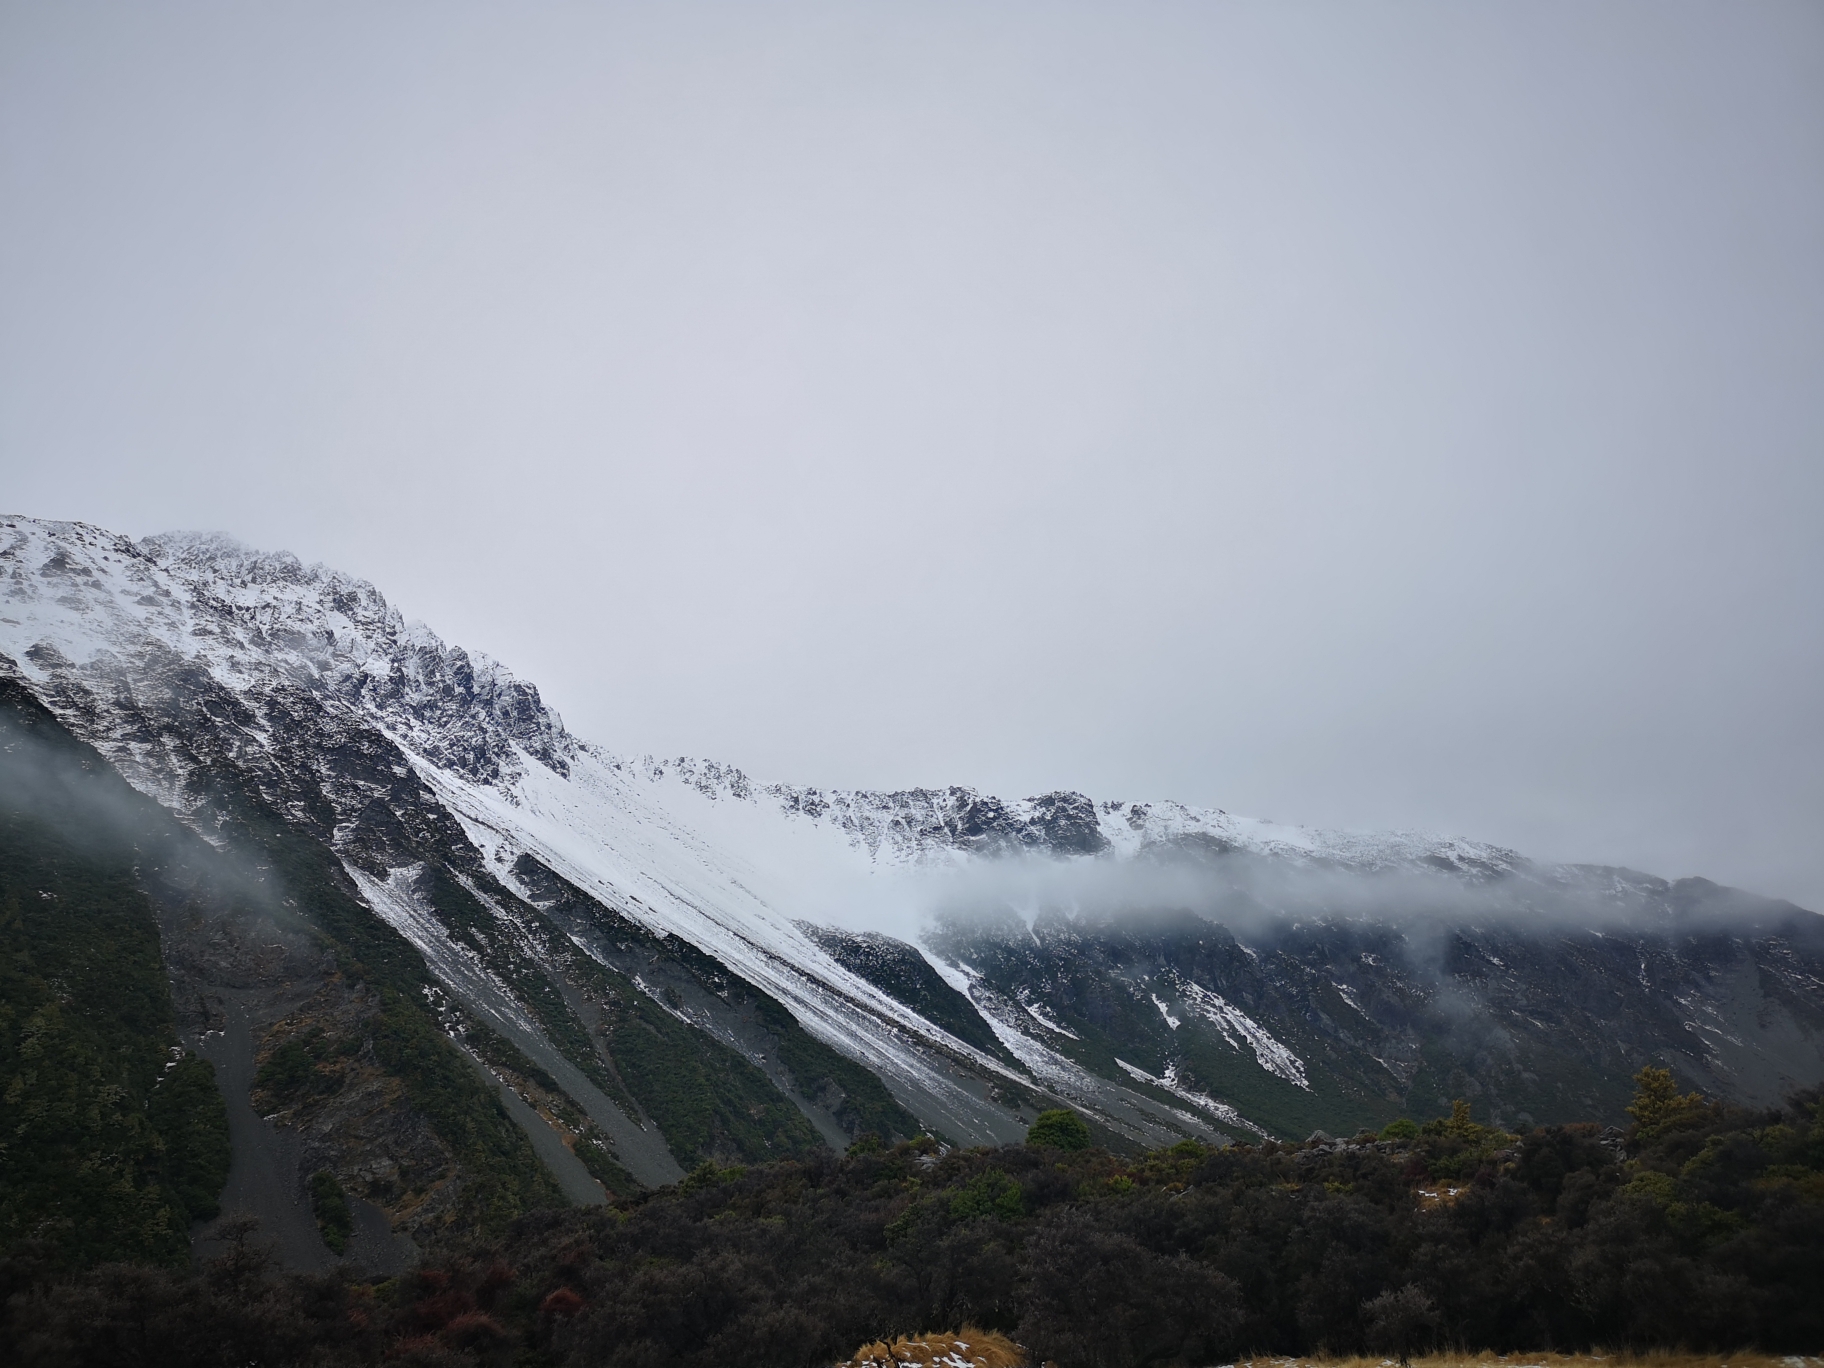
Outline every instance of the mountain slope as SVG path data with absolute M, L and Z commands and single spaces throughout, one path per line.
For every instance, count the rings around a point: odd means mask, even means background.
M 239 942 L 165 936 L 179 1036 L 195 1049 L 217 1030 L 241 1042 L 229 1110 L 241 1128 L 257 1103 L 267 1152 L 336 1181 L 406 1230 L 443 1220 L 495 1220 L 526 1202 L 670 1181 L 701 1160 L 750 1161 L 924 1128 L 962 1144 L 1016 1140 L 1038 1108 L 1069 1102 L 1113 1145 L 1355 1128 L 1466 1096 L 1495 1121 L 1613 1113 L 1640 1064 L 1661 1061 L 1706 1090 L 1760 1100 L 1824 1076 L 1824 923 L 1809 912 L 1692 881 L 1674 884 L 1625 871 L 1541 866 L 1501 848 L 1447 838 L 1314 832 L 1165 803 L 1098 802 L 1063 792 L 1010 803 L 958 788 L 883 794 L 758 784 L 715 762 L 627 760 L 572 736 L 531 685 L 403 620 L 369 584 L 217 537 L 173 535 L 137 543 L 87 526 L 0 518 L 0 670 L 179 823 L 244 868 L 295 926 L 264 961 Z M 498 1142 L 466 1134 L 454 1095 L 400 1081 L 411 1067 L 454 1086 L 456 1063 L 519 1124 Z M 499 1187 L 516 1164 L 532 1188 Z

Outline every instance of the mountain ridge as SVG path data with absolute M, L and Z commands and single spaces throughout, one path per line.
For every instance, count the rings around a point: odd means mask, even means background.
M 95 568 L 70 558 L 71 543 L 161 569 L 195 593 L 195 605 L 160 603 L 159 585 L 135 598 L 142 629 L 154 629 L 173 606 L 211 609 L 312 669 L 333 692 L 387 711 L 415 710 L 422 740 L 472 777 L 493 777 L 512 765 L 503 743 L 515 743 L 560 774 L 579 748 L 657 778 L 675 771 L 701 792 L 746 797 L 758 792 L 816 820 L 829 814 L 873 850 L 939 833 L 970 842 L 983 853 L 1013 848 L 1089 853 L 1123 846 L 1118 831 L 1140 836 L 1200 832 L 1289 855 L 1304 852 L 1368 865 L 1421 852 L 1499 868 L 1520 859 L 1516 852 L 1487 843 L 1417 832 L 1343 832 L 1276 824 L 1171 802 L 1095 802 L 1083 794 L 1063 790 L 1009 801 L 964 785 L 879 792 L 753 780 L 735 766 L 698 758 L 621 757 L 573 736 L 532 685 L 487 655 L 448 645 L 421 621 L 405 619 L 371 583 L 284 552 L 259 552 L 224 533 L 163 532 L 135 541 L 88 524 L 43 522 L 14 515 L 0 518 L 0 531 L 32 528 L 56 543 L 38 573 L 92 580 Z M 185 633 L 206 638 L 218 629 L 189 613 L 165 624 L 164 642 L 176 649 Z M 478 708 L 496 725 L 485 739 L 462 726 Z M 79 629 L 66 634 L 78 642 L 100 636 Z M 462 733 L 433 742 L 438 727 Z M 483 743 L 462 755 L 458 740 Z
M 1506 848 L 1444 836 L 1310 831 L 1172 803 L 1111 802 L 1064 791 L 1007 801 L 960 786 L 885 793 L 758 782 L 717 761 L 619 756 L 571 733 L 530 682 L 404 618 L 367 582 L 213 534 L 166 534 L 137 542 L 85 525 L 0 517 L 0 667 L 139 790 L 223 851 L 303 850 L 315 882 L 292 899 L 336 960 L 310 1011 L 276 981 L 246 988 L 246 1045 L 259 1069 L 288 1049 L 310 1087 L 292 1124 L 308 1129 L 364 1083 L 319 1042 L 337 1037 L 359 1058 L 362 1015 L 333 1007 L 374 973 L 358 948 L 383 927 L 408 987 L 466 1068 L 489 1083 L 566 1192 L 674 1179 L 703 1155 L 731 1162 L 924 1127 L 960 1144 L 1014 1141 L 1043 1106 L 1070 1104 L 1117 1147 L 1354 1127 L 1467 1095 L 1493 1119 L 1605 1114 L 1642 1062 L 1666 1062 L 1697 1086 L 1763 1098 L 1824 1076 L 1824 921 L 1799 908 L 1693 879 L 1671 882 L 1628 870 L 1536 863 Z M 315 1160 L 407 1227 L 411 1200 L 389 1188 L 368 1148 L 323 1131 Z M 892 904 L 906 914 L 901 938 L 843 922 Z M 178 1010 L 188 1042 L 208 1034 L 208 1004 Z

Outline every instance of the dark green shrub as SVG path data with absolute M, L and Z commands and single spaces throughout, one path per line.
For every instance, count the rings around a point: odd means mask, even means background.
M 326 1169 L 314 1173 L 308 1182 L 313 1211 L 325 1244 L 338 1256 L 343 1253 L 353 1232 L 353 1217 L 346 1195 L 334 1173 Z
M 1027 1145 L 1047 1147 L 1070 1151 L 1087 1149 L 1091 1140 L 1087 1124 L 1081 1116 L 1068 1109 L 1055 1109 L 1040 1113 L 1029 1129 L 1026 1140 Z

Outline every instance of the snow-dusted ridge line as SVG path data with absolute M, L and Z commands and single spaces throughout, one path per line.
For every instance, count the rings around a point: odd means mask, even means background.
M 1245 850 L 1297 863 L 1322 862 L 1362 871 L 1420 867 L 1486 878 L 1533 866 L 1515 851 L 1481 842 L 1417 832 L 1357 832 L 1290 826 L 1172 802 L 1093 801 L 1077 793 L 1053 793 L 1020 800 L 1003 800 L 966 787 L 893 791 L 835 790 L 753 780 L 736 766 L 690 757 L 658 759 L 649 755 L 621 763 L 653 785 L 678 784 L 715 801 L 768 802 L 792 817 L 833 826 L 873 860 L 890 865 L 949 863 L 972 854 L 1029 853 L 1131 857 L 1150 847 L 1197 840 L 1219 849 Z

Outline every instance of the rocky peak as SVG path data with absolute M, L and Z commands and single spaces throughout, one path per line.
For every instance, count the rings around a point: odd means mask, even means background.
M 523 754 L 563 774 L 577 744 L 532 686 L 486 656 L 447 645 L 423 623 L 408 622 L 371 583 L 319 565 L 306 565 L 289 552 L 258 552 L 223 534 L 178 532 L 156 535 L 137 543 L 87 525 L 11 517 L 0 522 L 0 651 L 39 664 L 41 645 L 62 648 L 62 669 L 81 672 L 104 657 L 131 663 L 165 651 L 205 665 L 225 684 L 240 692 L 256 682 L 301 684 L 342 701 L 387 730 L 409 737 L 425 754 L 472 779 L 498 783 L 520 772 Z

